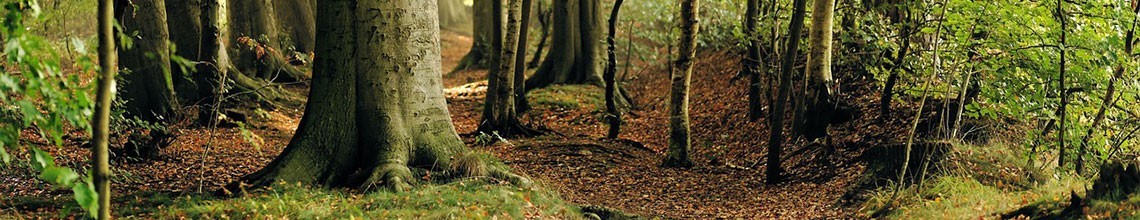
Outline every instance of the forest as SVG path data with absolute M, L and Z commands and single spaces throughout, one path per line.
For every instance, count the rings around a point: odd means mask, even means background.
M 1134 52 L 1140 9 L 1138 0 L 275 0 L 1 0 L 0 16 L 0 219 L 820 219 L 1140 219 L 1140 52 Z

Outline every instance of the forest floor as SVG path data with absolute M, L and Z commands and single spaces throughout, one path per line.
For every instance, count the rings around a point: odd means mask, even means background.
M 771 186 L 763 182 L 768 131 L 766 120 L 751 122 L 747 119 L 747 79 L 732 80 L 740 66 L 741 55 L 707 50 L 699 54 L 694 70 L 690 104 L 695 167 L 688 169 L 671 169 L 658 166 L 666 148 L 667 126 L 668 69 L 663 62 L 638 64 L 626 77 L 625 86 L 637 107 L 627 115 L 620 140 L 604 140 L 605 125 L 601 120 L 604 110 L 600 89 L 592 86 L 556 86 L 531 92 L 529 96 L 533 109 L 522 115 L 522 122 L 555 131 L 541 137 L 506 140 L 487 146 L 475 133 L 483 101 L 479 91 L 486 70 L 465 70 L 446 75 L 444 81 L 454 125 L 471 147 L 490 152 L 518 172 L 558 192 L 569 203 L 606 206 L 637 215 L 684 219 L 743 218 L 822 219 L 859 218 L 852 200 L 867 189 L 859 181 L 867 166 L 861 160 L 864 151 L 872 146 L 902 143 L 909 117 L 891 117 L 880 127 L 873 110 L 879 96 L 872 79 L 843 78 L 840 99 L 853 105 L 856 115 L 853 120 L 832 127 L 832 147 L 802 147 L 809 144 L 794 141 L 786 145 L 784 166 L 788 180 Z M 225 184 L 262 167 L 280 152 L 291 138 L 303 111 L 302 105 L 262 111 L 244 127 L 207 128 L 191 126 L 188 120 L 173 126 L 177 138 L 157 159 L 139 162 L 113 162 L 114 171 L 119 177 L 114 187 L 115 203 L 156 205 L 152 198 L 157 194 L 175 196 L 207 194 Z M 58 212 L 71 206 L 59 205 L 71 202 L 70 190 L 53 189 L 39 179 L 27 165 L 13 169 L 0 169 L 0 205 L 27 214 Z M 86 169 L 88 150 L 82 147 L 82 135 L 77 133 L 66 139 L 63 147 L 40 147 L 57 156 L 57 164 Z M 444 70 L 450 70 L 472 45 L 470 38 L 445 31 L 442 39 Z M 912 115 L 916 107 L 904 102 L 896 102 L 896 115 Z M 39 140 L 33 131 L 22 133 L 26 140 Z M 306 95 L 303 85 L 289 89 Z M 18 158 L 26 158 L 28 153 L 14 152 Z M 254 135 L 242 135 L 242 131 L 250 131 Z

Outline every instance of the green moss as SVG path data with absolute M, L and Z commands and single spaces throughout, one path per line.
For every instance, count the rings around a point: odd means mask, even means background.
M 590 85 L 555 85 L 535 90 L 528 94 L 528 100 L 536 109 L 540 108 L 561 109 L 575 109 L 584 108 L 593 111 L 597 111 L 603 109 L 605 105 L 604 90 L 598 86 Z
M 159 211 L 158 218 L 178 218 L 205 219 L 220 218 L 253 219 L 295 218 L 306 219 L 320 218 L 331 219 L 365 218 L 386 219 L 402 218 L 409 219 L 489 219 L 494 218 L 517 219 L 536 217 L 542 218 L 577 219 L 581 216 L 578 210 L 559 199 L 557 195 L 546 191 L 520 188 L 503 184 L 491 184 L 478 180 L 467 180 L 448 184 L 420 186 L 406 192 L 383 191 L 361 194 L 340 190 L 320 189 L 302 186 L 298 184 L 276 184 L 268 189 L 237 198 L 221 200 L 181 199 L 171 206 Z

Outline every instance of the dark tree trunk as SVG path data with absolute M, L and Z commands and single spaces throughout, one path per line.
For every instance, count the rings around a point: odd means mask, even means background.
M 172 119 L 178 106 L 175 96 L 171 73 L 169 48 L 166 43 L 169 36 L 166 24 L 166 8 L 164 0 L 138 0 L 134 1 L 118 0 L 116 4 L 117 17 L 123 29 L 128 35 L 135 34 L 131 37 L 133 47 L 119 47 L 120 59 L 120 65 L 123 70 L 123 77 L 122 98 L 127 101 L 124 107 L 126 116 L 131 117 L 137 117 L 150 122 L 162 122 Z M 120 46 L 125 42 L 119 42 Z
M 1063 0 L 1058 0 L 1057 7 L 1057 18 L 1060 22 L 1060 49 L 1059 72 L 1059 81 L 1058 83 L 1061 102 L 1059 107 L 1058 124 L 1058 166 L 1063 169 L 1064 168 L 1065 148 L 1066 138 L 1065 140 L 1067 115 L 1066 110 L 1068 102 L 1068 94 L 1066 91 L 1066 49 L 1066 31 L 1067 17 L 1063 8 Z
M 279 181 L 321 185 L 369 188 L 380 186 L 403 190 L 419 179 L 420 171 L 456 172 L 448 168 L 468 150 L 455 132 L 442 91 L 436 5 L 415 0 L 377 1 L 330 1 L 322 1 L 317 13 L 317 55 L 312 89 L 305 113 L 295 135 L 281 155 L 260 171 L 246 176 L 225 188 L 233 192 L 248 186 L 263 186 Z M 528 180 L 503 170 L 492 169 L 484 174 L 507 179 L 526 185 Z
M 780 158 L 784 139 L 783 132 L 786 103 L 791 92 L 791 78 L 794 71 L 794 65 L 797 58 L 798 47 L 804 22 L 806 2 L 806 0 L 795 0 L 793 5 L 794 10 L 789 27 L 789 37 L 785 46 L 784 55 L 782 59 L 780 79 L 778 90 L 777 99 L 772 101 L 773 109 L 771 115 L 770 132 L 767 156 L 766 181 L 769 184 L 776 184 L 783 180 Z
M 527 69 L 525 65 L 528 42 L 528 36 L 531 13 L 532 5 L 533 0 L 521 0 L 521 19 L 519 24 L 519 28 L 517 52 L 514 62 L 514 77 L 515 107 L 516 115 L 526 111 L 529 109 L 529 105 L 527 101 L 525 85 L 523 82 L 525 81 L 525 73 Z M 537 53 L 533 56 L 540 56 Z
M 762 110 L 761 97 L 763 89 L 761 87 L 761 74 L 767 72 L 767 66 L 762 63 L 764 59 L 761 58 L 760 49 L 762 43 L 760 40 L 760 34 L 758 30 L 758 22 L 760 14 L 760 0 L 747 0 L 745 20 L 745 28 L 748 41 L 748 46 L 747 57 L 744 62 L 744 72 L 749 78 L 748 95 L 749 105 L 748 112 L 749 120 L 755 121 L 761 117 Z
M 166 7 L 167 13 L 167 28 L 171 30 L 179 30 L 169 33 L 170 46 L 175 48 L 172 55 L 184 58 L 193 61 L 201 61 L 201 43 L 203 39 L 202 32 L 201 5 L 203 0 L 168 0 Z M 173 82 L 176 93 L 179 99 L 186 104 L 195 104 L 202 98 L 198 95 L 197 84 L 194 79 L 195 73 L 184 71 L 179 67 L 171 68 Z
M 607 50 L 608 61 L 603 76 L 605 83 L 605 101 L 607 114 L 606 119 L 609 125 L 609 129 L 607 133 L 607 138 L 613 139 L 617 139 L 620 133 L 620 129 L 622 122 L 621 110 L 618 108 L 617 101 L 618 85 L 616 81 L 616 57 L 615 53 L 616 47 L 615 43 L 616 27 L 621 6 L 624 0 L 616 0 L 609 18 L 608 23 Z

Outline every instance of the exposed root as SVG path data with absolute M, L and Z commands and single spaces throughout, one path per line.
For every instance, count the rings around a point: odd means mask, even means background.
M 399 192 L 405 192 L 411 189 L 410 181 L 414 180 L 412 173 L 408 166 L 405 163 L 397 161 L 389 161 L 377 167 L 366 181 L 361 185 L 361 189 L 366 191 L 377 188 L 377 185 L 387 189 Z

